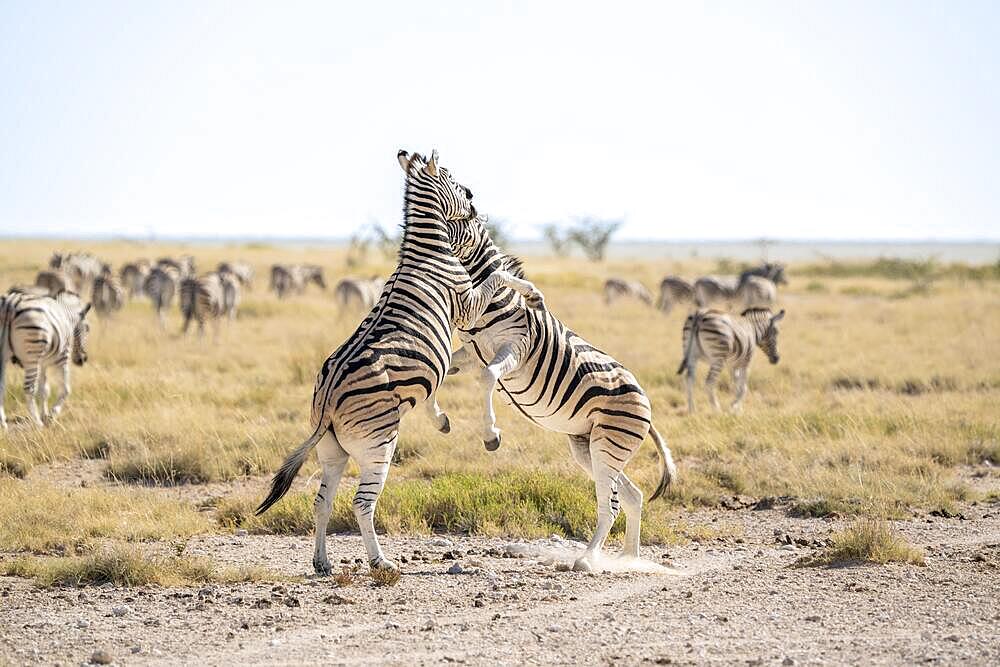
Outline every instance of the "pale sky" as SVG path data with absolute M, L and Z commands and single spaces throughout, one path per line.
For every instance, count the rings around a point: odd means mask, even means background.
M 395 151 L 440 149 L 442 163 L 475 192 L 479 210 L 510 221 L 518 237 L 535 237 L 539 224 L 588 215 L 626 219 L 620 238 L 696 239 L 793 238 L 1000 239 L 1000 2 L 467 2 L 68 2 L 0 0 L 0 235 L 62 234 L 345 237 L 372 218 L 393 226 L 401 221 L 402 178 Z

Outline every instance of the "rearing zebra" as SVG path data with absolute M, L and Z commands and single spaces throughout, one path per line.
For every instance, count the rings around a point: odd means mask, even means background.
M 677 373 L 682 374 L 686 372 L 686 389 L 689 414 L 694 412 L 693 388 L 696 377 L 696 366 L 699 359 L 706 359 L 710 366 L 705 385 L 714 409 L 721 409 L 715 393 L 715 385 L 722 368 L 727 362 L 731 364 L 734 383 L 736 387 L 732 410 L 738 412 L 747 390 L 749 367 L 755 346 L 760 347 L 767 355 L 772 364 L 778 364 L 777 340 L 779 332 L 777 324 L 785 315 L 784 309 L 774 315 L 769 309 L 753 308 L 743 312 L 739 317 L 715 310 L 700 309 L 688 317 L 683 328 L 683 359 Z
M 623 470 L 649 433 L 663 462 L 660 481 L 651 499 L 658 498 L 677 475 L 667 444 L 651 423 L 651 408 L 648 398 L 632 374 L 620 364 L 570 330 L 549 311 L 529 310 L 520 296 L 511 290 L 501 290 L 480 319 L 458 329 L 463 346 L 453 355 L 453 372 L 476 369 L 483 398 L 483 442 L 489 451 L 500 446 L 500 431 L 496 428 L 492 397 L 498 383 L 502 396 L 526 418 L 545 429 L 567 434 L 573 459 L 595 481 L 598 510 L 598 525 L 584 554 L 574 563 L 574 569 L 588 571 L 600 568 L 602 547 L 622 506 L 627 516 L 625 555 L 638 556 L 641 510 L 644 495 Z M 453 249 L 476 284 L 500 268 L 521 276 L 520 261 L 507 255 L 494 245 L 480 220 L 451 232 Z
M 3 405 L 6 385 L 5 371 L 8 360 L 25 368 L 24 392 L 31 420 L 38 426 L 43 426 L 42 417 L 49 418 L 47 368 L 55 364 L 62 369 L 60 393 L 51 409 L 52 418 L 59 415 L 70 393 L 70 360 L 81 367 L 87 360 L 86 346 L 89 324 L 85 319 L 91 305 L 84 306 L 77 295 L 64 291 L 54 298 L 15 292 L 0 296 L 0 428 L 6 428 L 7 424 Z M 36 399 L 42 403 L 42 416 L 39 415 Z
M 455 325 L 466 326 L 479 318 L 499 288 L 508 284 L 541 301 L 533 285 L 500 271 L 475 290 L 462 264 L 453 256 L 448 234 L 448 226 L 462 227 L 475 217 L 471 191 L 457 183 L 445 169 L 439 166 L 436 151 L 429 160 L 400 151 L 397 158 L 406 175 L 404 231 L 396 270 L 389 279 L 376 305 L 346 342 L 324 362 L 315 384 L 311 418 L 314 433 L 287 457 L 272 481 L 271 491 L 256 511 L 262 514 L 286 493 L 309 452 L 315 447 L 324 473 L 316 501 L 316 541 L 313 564 L 318 574 L 330 573 L 325 537 L 335 492 L 348 458 L 354 456 L 361 476 L 353 505 L 371 567 L 396 569 L 395 563 L 385 557 L 374 531 L 373 515 L 396 446 L 401 418 L 421 403 L 432 415 L 439 430 L 448 432 L 448 419 L 427 400 L 441 383 L 451 363 L 451 335 Z

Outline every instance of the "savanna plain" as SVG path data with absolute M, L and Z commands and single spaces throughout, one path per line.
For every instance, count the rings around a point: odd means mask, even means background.
M 319 469 L 312 458 L 287 497 L 261 518 L 252 515 L 283 456 L 307 436 L 312 385 L 321 363 L 355 328 L 365 313 L 337 307 L 328 288 L 281 300 L 267 290 L 268 267 L 277 262 L 321 264 L 330 286 L 343 276 L 389 275 L 395 261 L 376 252 L 352 261 L 344 247 L 0 241 L 0 287 L 31 282 L 54 250 L 86 249 L 115 266 L 137 259 L 190 253 L 204 271 L 227 259 L 249 262 L 257 281 L 219 337 L 183 335 L 176 303 L 162 331 L 147 299 L 135 298 L 117 316 L 93 322 L 87 365 L 72 370 L 73 393 L 62 416 L 42 430 L 28 424 L 19 368 L 8 367 L 7 432 L 0 434 L 0 664 L 434 664 L 804 664 L 1000 664 L 1000 267 L 897 260 L 793 262 L 777 302 L 785 310 L 778 366 L 758 354 L 751 367 L 749 394 L 741 414 L 713 414 L 699 385 L 697 415 L 688 415 L 679 367 L 685 306 L 666 314 L 635 300 L 606 305 L 600 289 L 608 276 L 639 279 L 654 291 L 663 276 L 738 272 L 740 266 L 728 260 L 525 258 L 526 274 L 544 291 L 548 307 L 579 333 L 632 370 L 651 398 L 655 424 L 670 444 L 680 475 L 666 497 L 644 508 L 642 562 L 616 562 L 601 574 L 566 572 L 596 522 L 593 486 L 571 461 L 565 437 L 540 430 L 497 401 L 503 447 L 487 453 L 478 435 L 477 392 L 469 376 L 450 376 L 438 394 L 453 430 L 442 436 L 419 411 L 404 420 L 397 458 L 375 516 L 387 555 L 401 564 L 401 577 L 369 575 L 350 503 L 357 468 L 348 468 L 331 519 L 333 578 L 312 576 L 312 505 Z M 644 445 L 627 470 L 648 496 L 660 475 L 652 442 Z M 724 374 L 720 392 L 725 406 L 732 386 Z M 610 548 L 623 534 L 620 518 Z

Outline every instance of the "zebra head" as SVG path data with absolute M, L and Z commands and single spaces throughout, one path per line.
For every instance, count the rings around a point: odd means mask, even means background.
M 456 182 L 447 169 L 438 165 L 438 152 L 434 150 L 429 161 L 417 153 L 410 154 L 401 149 L 396 156 L 407 178 L 407 209 L 427 217 L 439 217 L 445 221 L 468 221 L 476 216 L 476 211 L 471 202 L 473 196 L 470 189 Z
M 481 248 L 492 245 L 492 240 L 485 225 L 486 215 L 479 215 L 469 221 L 449 221 L 445 223 L 454 255 L 461 263 L 468 263 Z
M 77 317 L 74 325 L 73 336 L 72 360 L 75 365 L 80 366 L 84 365 L 88 359 L 87 348 L 87 343 L 90 327 L 86 317 L 92 305 L 88 303 L 80 310 L 76 312 Z M 77 298 L 76 304 L 80 303 Z
M 777 346 L 777 341 L 779 333 L 779 329 L 777 323 L 785 316 L 785 311 L 781 310 L 776 314 L 768 318 L 762 335 L 759 336 L 758 345 L 766 354 L 771 364 L 777 364 L 780 359 Z

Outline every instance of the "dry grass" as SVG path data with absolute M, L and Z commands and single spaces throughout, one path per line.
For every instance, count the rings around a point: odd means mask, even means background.
M 925 565 L 923 552 L 907 543 L 900 534 L 891 527 L 887 521 L 881 519 L 859 518 L 846 528 L 832 535 L 833 545 L 824 552 L 815 557 L 802 561 L 802 565 L 834 565 L 860 563 L 872 563 L 879 564 L 896 563 L 911 564 L 921 566 Z
M 683 386 L 675 372 L 680 356 L 681 309 L 667 316 L 637 303 L 622 302 L 609 312 L 599 290 L 608 275 L 631 275 L 653 289 L 666 272 L 692 277 L 725 268 L 708 261 L 610 261 L 594 265 L 581 260 L 528 257 L 525 269 L 544 291 L 550 308 L 575 330 L 631 368 L 652 399 L 655 420 L 680 465 L 681 480 L 664 504 L 649 505 L 643 529 L 647 541 L 670 541 L 690 530 L 676 521 L 672 507 L 714 503 L 731 494 L 796 496 L 803 515 L 866 514 L 881 506 L 903 515 L 912 507 L 949 507 L 975 496 L 956 476 L 957 466 L 1000 461 L 1000 427 L 994 410 L 1000 396 L 999 284 L 990 268 L 967 272 L 934 269 L 932 287 L 923 293 L 908 289 L 927 267 L 887 263 L 846 267 L 803 267 L 816 277 L 805 278 L 789 268 L 791 283 L 780 295 L 788 314 L 781 339 L 782 364 L 773 367 L 756 358 L 751 371 L 750 392 L 743 415 L 684 414 Z M 266 273 L 272 261 L 314 262 L 327 267 L 329 284 L 346 274 L 388 273 L 392 266 L 380 258 L 349 271 L 343 249 L 248 246 L 165 246 L 118 242 L 88 244 L 87 248 L 114 263 L 190 251 L 204 270 L 227 258 L 251 261 L 257 272 L 257 289 L 244 299 L 239 320 L 224 329 L 220 343 L 180 337 L 176 305 L 164 334 L 157 327 L 148 301 L 131 302 L 115 320 L 95 324 L 88 366 L 73 370 L 74 393 L 60 422 L 40 432 L 15 422 L 0 440 L 0 474 L 23 478 L 39 462 L 97 456 L 107 459 L 106 477 L 126 483 L 156 486 L 222 481 L 272 472 L 287 452 L 308 434 L 308 409 L 315 373 L 326 355 L 350 334 L 362 314 L 338 312 L 329 293 L 316 291 L 282 302 L 266 292 Z M 438 399 L 452 419 L 452 434 L 442 437 L 422 415 L 408 418 L 402 432 L 400 465 L 394 467 L 378 514 L 381 528 L 392 531 L 454 530 L 527 536 L 557 532 L 586 537 L 594 515 L 591 487 L 572 463 L 564 436 L 543 432 L 497 402 L 498 422 L 506 437 L 498 453 L 486 453 L 477 434 L 476 399 L 469 376 L 450 377 Z M 0 242 L 0 285 L 30 281 L 55 247 L 75 248 L 81 245 L 34 241 Z M 293 495 L 249 528 L 269 532 L 310 532 L 312 491 Z M 649 445 L 631 463 L 629 473 L 645 490 L 654 488 L 659 466 Z M 25 415 L 19 369 L 9 369 L 7 413 L 12 422 Z M 84 534 L 72 525 L 37 517 L 55 543 L 71 545 Z M 224 516 L 244 518 L 257 499 L 235 498 L 222 507 Z M 342 492 L 332 522 L 337 529 L 355 530 Z M 511 490 L 494 498 L 489 480 L 510 480 Z M 101 506 L 98 496 L 83 496 L 79 504 Z M 301 479 L 317 471 L 310 461 Z M 708 406 L 699 388 L 699 407 Z

